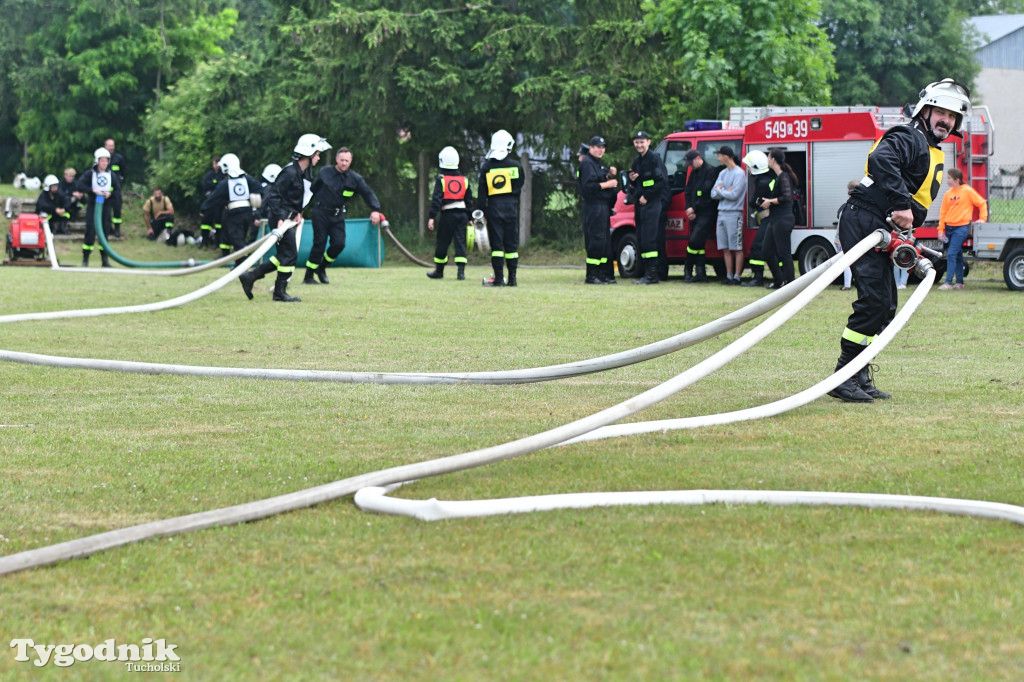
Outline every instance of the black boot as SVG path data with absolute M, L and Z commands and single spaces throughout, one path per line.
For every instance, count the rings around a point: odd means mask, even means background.
M 868 364 L 854 377 L 862 391 L 874 399 L 890 399 L 891 395 L 876 388 L 873 383 L 873 372 L 877 371 L 877 365 Z
M 866 403 L 873 402 L 872 396 L 862 390 L 855 374 L 827 394 L 830 396 L 848 402 L 855 402 Z M 844 338 L 841 342 L 841 354 L 837 362 L 836 371 L 842 369 L 862 351 L 863 347 Z
M 518 258 L 514 258 L 506 261 L 508 272 L 508 277 L 506 282 L 506 286 L 513 287 L 517 287 L 517 281 L 516 277 L 517 271 Z
M 595 271 L 599 266 L 588 263 L 586 266 L 586 274 L 584 284 L 603 284 L 604 280 L 595 276 Z
M 491 278 L 485 278 L 482 283 L 484 287 L 499 287 L 506 286 L 503 277 L 503 257 L 491 257 L 492 267 L 494 274 Z
M 264 278 L 267 273 L 276 269 L 275 265 L 269 261 L 260 264 L 239 276 L 239 280 L 245 294 L 249 300 L 253 300 L 253 295 L 252 291 L 255 281 Z
M 692 283 L 694 280 L 693 274 L 695 255 L 688 252 L 686 258 L 684 265 L 684 283 Z
M 303 284 L 317 285 L 320 283 L 314 278 L 315 273 L 315 269 L 307 266 L 305 272 L 303 280 Z
M 105 268 L 109 268 L 111 266 L 107 252 L 104 250 L 100 250 L 101 260 L 101 266 Z
M 328 265 L 326 260 L 323 260 L 317 268 L 315 273 L 321 284 L 330 284 L 329 279 L 327 273 L 327 267 Z
M 83 251 L 81 267 L 85 268 L 89 266 L 90 251 L 84 250 Z
M 435 267 L 434 270 L 426 273 L 426 277 L 433 279 L 442 279 L 444 275 L 444 271 L 445 265 L 440 263 L 435 263 Z
M 747 287 L 757 287 L 764 286 L 763 275 L 763 266 L 757 265 L 752 265 L 751 268 L 753 275 L 752 279 L 741 282 L 741 285 Z
M 615 270 L 615 266 L 614 261 L 607 261 L 598 266 L 597 275 L 603 279 L 605 284 L 618 284 L 614 274 Z
M 287 294 L 286 288 L 287 290 L 288 279 L 286 278 L 278 277 L 275 283 L 272 300 L 278 302 L 299 302 L 302 300 L 298 297 L 293 297 Z
M 644 276 L 634 281 L 634 284 L 641 284 L 645 285 L 658 284 L 659 282 L 657 271 L 657 263 L 656 259 L 648 259 L 645 261 Z
M 708 280 L 706 273 L 705 254 L 701 253 L 695 256 L 695 260 L 694 269 L 695 269 L 693 282 L 697 283 L 706 283 Z
M 457 263 L 457 280 L 461 281 L 465 280 L 465 263 Z

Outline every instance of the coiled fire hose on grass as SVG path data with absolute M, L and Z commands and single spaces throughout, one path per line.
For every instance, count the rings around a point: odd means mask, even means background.
M 848 265 L 883 239 L 880 233 L 866 238 L 831 266 L 796 298 L 742 337 L 700 363 L 669 380 L 637 396 L 592 415 L 538 434 L 503 444 L 443 458 L 385 469 L 262 500 L 124 528 L 0 558 L 0 575 L 70 559 L 88 556 L 99 551 L 147 539 L 251 521 L 337 499 L 371 487 L 377 488 L 468 469 L 520 456 L 564 442 L 627 417 L 668 397 L 719 368 L 753 346 L 804 307 Z M 1024 524 L 1024 509 L 995 503 L 950 500 L 922 503 L 935 498 L 918 498 L 913 502 L 907 501 L 902 508 L 925 508 L 954 513 L 1005 519 Z M 865 351 L 840 371 L 818 385 L 824 393 L 862 369 L 872 356 Z M 812 502 L 824 504 L 852 504 L 854 500 L 866 506 L 885 506 L 892 496 L 872 496 L 832 498 L 825 494 Z M 875 342 L 879 352 L 906 322 L 912 310 L 908 304 Z M 934 271 L 929 271 L 914 308 L 919 304 L 934 281 Z M 709 501 L 719 500 L 706 491 L 696 491 L 697 495 L 708 495 Z M 770 500 L 761 492 L 755 491 L 758 502 Z M 378 491 L 369 491 L 360 498 L 374 497 Z M 786 491 L 790 503 L 795 503 L 794 493 Z M 812 504 L 811 497 L 804 497 L 799 503 Z M 782 504 L 782 497 L 771 503 Z M 737 500 L 744 499 L 740 490 Z

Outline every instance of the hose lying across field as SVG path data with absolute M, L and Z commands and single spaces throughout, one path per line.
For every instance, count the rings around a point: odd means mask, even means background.
M 572 441 L 634 414 L 670 396 L 715 371 L 762 340 L 810 302 L 851 263 L 878 244 L 882 236 L 877 232 L 832 261 L 783 289 L 796 289 L 799 282 L 804 289 L 773 315 L 723 349 L 679 375 L 628 400 L 597 413 L 547 431 L 507 443 L 447 457 L 389 468 L 262 500 L 124 528 L 0 558 L 0 574 L 42 566 L 147 539 L 256 520 L 326 502 L 370 488 L 379 488 L 486 465 Z M 896 506 L 1004 519 L 1024 524 L 1024 509 L 995 503 L 881 495 L 855 495 L 759 491 L 691 491 L 688 504 L 700 499 L 711 502 L 727 499 L 731 502 L 785 504 L 856 504 L 860 506 Z M 826 393 L 865 367 L 903 327 L 931 289 L 935 271 L 931 271 L 893 321 L 853 362 L 809 390 L 770 405 L 732 413 L 728 420 L 756 418 L 795 408 Z M 393 513 L 402 502 L 383 497 L 380 490 L 369 490 L 359 495 L 359 505 Z M 502 513 L 532 509 L 551 508 L 552 499 L 504 504 Z M 721 414 L 681 421 L 694 426 L 723 423 Z M 597 501 L 604 505 L 612 502 L 599 492 Z M 422 517 L 435 517 L 437 512 L 414 512 Z M 641 493 L 641 500 L 665 493 Z M 5 316 L 0 322 L 10 321 L 24 316 Z M 571 506 L 580 506 L 581 500 L 571 500 Z M 666 422 L 655 422 L 659 431 Z M 471 504 L 496 505 L 493 501 Z

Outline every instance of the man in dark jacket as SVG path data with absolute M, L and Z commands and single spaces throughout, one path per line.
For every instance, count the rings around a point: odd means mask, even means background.
M 336 260 L 344 249 L 346 240 L 345 223 L 348 201 L 357 193 L 371 209 L 370 221 L 374 226 L 379 225 L 381 220 L 381 203 L 360 174 L 350 169 L 353 157 L 351 150 L 342 146 L 336 153 L 335 164 L 322 170 L 310 187 L 314 204 L 312 215 L 313 240 L 306 266 L 303 284 L 317 284 L 314 273 L 321 283 L 328 284 L 327 267 Z
M 887 217 L 897 229 L 910 230 L 921 225 L 941 186 L 945 156 L 939 145 L 950 135 L 958 135 L 965 119 L 971 115 L 970 94 L 964 86 L 949 78 L 930 84 L 921 91 L 910 123 L 889 128 L 868 154 L 867 174 L 850 192 L 847 202 L 841 209 L 838 234 L 845 253 L 875 230 L 888 230 Z M 894 318 L 898 301 L 890 254 L 872 249 L 852 265 L 858 296 L 840 340 L 841 353 L 836 366 L 836 372 L 854 359 Z M 891 397 L 875 387 L 870 373 L 867 366 L 828 394 L 846 402 L 870 402 Z
M 643 265 L 643 276 L 635 280 L 634 284 L 659 284 L 657 269 L 659 252 L 658 247 L 658 230 L 664 186 L 667 180 L 662 170 L 664 166 L 656 153 L 650 150 L 651 138 L 647 132 L 640 130 L 633 135 L 633 143 L 638 155 L 634 160 L 628 175 L 630 182 L 630 192 L 634 202 L 634 215 L 637 233 L 638 247 Z
M 686 154 L 685 159 L 691 167 L 685 190 L 686 206 L 686 215 L 690 225 L 690 233 L 687 246 L 687 254 L 684 267 L 684 282 L 707 282 L 705 266 L 706 240 L 711 231 L 715 227 L 717 215 L 717 203 L 710 196 L 717 177 L 717 169 L 706 162 L 696 149 L 691 149 Z
M 579 170 L 578 186 L 582 201 L 582 214 L 586 255 L 586 269 L 585 284 L 616 284 L 610 261 L 611 252 L 610 241 L 610 214 L 617 192 L 618 181 L 616 177 L 616 169 L 605 166 L 601 161 L 606 149 L 606 142 L 602 136 L 593 136 L 590 141 L 587 153 L 582 158 Z

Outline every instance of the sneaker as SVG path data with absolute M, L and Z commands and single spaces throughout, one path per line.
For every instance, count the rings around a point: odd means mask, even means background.
M 896 287 L 898 289 L 906 289 L 908 285 L 904 284 L 897 284 Z
M 961 290 L 964 288 L 964 284 L 962 283 L 956 283 L 953 288 L 956 290 Z
M 955 287 L 948 283 L 944 283 L 937 288 L 940 290 L 951 290 Z
M 841 291 L 847 291 L 851 289 L 851 287 L 847 286 L 843 286 L 841 289 Z

